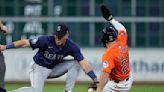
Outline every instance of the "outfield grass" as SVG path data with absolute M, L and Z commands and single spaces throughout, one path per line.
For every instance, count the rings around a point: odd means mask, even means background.
M 133 86 L 130 92 L 164 92 L 164 85 L 133 85 Z M 46 84 L 44 90 L 44 92 L 63 92 L 64 86 L 63 84 Z M 87 92 L 87 90 L 88 84 L 77 84 L 75 87 L 73 92 Z M 11 84 L 7 83 L 6 86 L 6 87 L 8 91 L 16 89 L 20 87 L 27 86 L 31 86 L 28 84 Z

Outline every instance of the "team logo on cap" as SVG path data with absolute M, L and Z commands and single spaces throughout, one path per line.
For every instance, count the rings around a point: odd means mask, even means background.
M 113 36 L 109 36 L 109 40 L 112 41 L 113 40 Z
M 58 26 L 57 29 L 57 31 L 60 31 L 61 30 L 61 26 Z
M 107 68 L 109 65 L 107 61 L 104 61 L 103 64 L 103 68 Z
M 36 39 L 32 39 L 31 43 L 32 41 L 32 44 L 36 44 L 38 40 L 38 38 L 34 38 Z

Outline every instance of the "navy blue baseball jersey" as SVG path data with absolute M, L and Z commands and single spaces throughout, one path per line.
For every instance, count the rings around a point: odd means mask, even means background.
M 33 58 L 35 63 L 39 64 L 41 66 L 46 67 L 50 69 L 51 69 L 56 65 L 59 63 L 60 63 L 64 61 L 63 58 L 69 55 L 73 56 L 75 60 L 80 61 L 84 59 L 84 58 L 80 50 L 79 46 L 70 39 L 68 38 L 64 46 L 61 48 L 56 45 L 54 38 L 54 36 L 41 36 L 35 39 L 31 39 L 29 40 L 31 48 L 34 50 L 34 49 L 39 48 L 38 52 L 37 52 Z

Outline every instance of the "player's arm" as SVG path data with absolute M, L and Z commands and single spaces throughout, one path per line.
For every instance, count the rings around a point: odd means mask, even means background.
M 106 84 L 108 80 L 109 77 L 109 73 L 103 72 L 101 72 L 100 78 L 99 85 L 96 91 L 97 92 L 102 92 L 102 90 Z
M 117 31 L 125 31 L 126 33 L 126 30 L 124 26 L 119 22 L 114 19 L 110 11 L 106 6 L 102 5 L 101 8 L 101 12 L 103 17 L 108 21 L 110 22 L 108 23 L 110 23 L 114 26 Z
M 23 40 L 19 40 L 6 45 L 0 45 L 0 50 L 2 51 L 7 49 L 18 48 L 29 47 L 30 45 L 29 40 L 27 39 L 21 39 Z
M 97 79 L 97 77 L 94 72 L 92 68 L 88 62 L 89 61 L 87 61 L 84 59 L 79 62 L 81 67 L 86 74 L 95 82 L 99 81 Z
M 2 51 L 7 49 L 16 48 L 28 47 L 29 45 L 29 41 L 26 39 L 22 39 L 24 40 L 19 40 L 15 42 L 9 43 L 11 44 L 4 45 L 0 45 L 0 50 Z M 3 25 L 1 21 L 0 22 L 0 32 L 5 34 L 5 33 L 9 32 L 8 31 L 7 27 Z
M 109 21 L 115 28 L 118 32 L 121 31 L 125 31 L 126 33 L 126 30 L 124 26 L 119 22 L 114 19 L 113 19 Z
M 14 47 L 16 48 L 20 48 L 29 47 L 30 46 L 29 39 L 23 39 L 21 40 L 20 40 L 13 42 Z M 7 45 L 6 46 L 7 48 Z
M 87 63 L 89 62 L 85 60 L 80 50 L 80 47 L 79 46 L 75 44 L 74 46 L 73 44 L 72 51 L 72 55 L 75 59 L 76 60 L 78 61 L 81 67 L 86 74 L 95 82 L 97 82 L 97 77 L 94 72 L 89 63 Z

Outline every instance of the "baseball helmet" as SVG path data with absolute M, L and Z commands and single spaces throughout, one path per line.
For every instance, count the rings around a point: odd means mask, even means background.
M 117 37 L 118 33 L 113 27 L 107 27 L 103 29 L 102 33 L 102 37 L 101 41 L 102 41 L 104 47 L 106 47 L 106 43 L 115 41 Z

